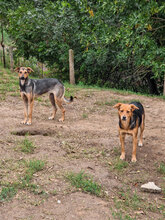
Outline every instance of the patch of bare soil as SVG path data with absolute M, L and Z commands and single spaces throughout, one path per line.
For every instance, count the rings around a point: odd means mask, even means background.
M 150 98 L 142 96 L 117 94 L 109 91 L 85 90 L 76 91 L 77 100 L 76 98 L 72 104 L 65 105 L 66 111 L 66 118 L 63 123 L 58 121 L 61 115 L 60 109 L 57 113 L 56 119 L 51 121 L 47 119 L 51 113 L 51 107 L 47 101 L 47 95 L 42 96 L 42 101 L 35 100 L 32 125 L 30 126 L 20 124 L 23 118 L 23 103 L 20 97 L 6 96 L 6 100 L 0 102 L 0 142 L 1 160 L 0 175 L 1 181 L 7 181 L 11 182 L 19 177 L 19 172 L 22 172 L 20 165 L 21 161 L 35 159 L 42 160 L 46 163 L 44 169 L 33 175 L 33 183 L 39 186 L 41 191 L 34 193 L 27 189 L 19 189 L 14 197 L 8 201 L 0 202 L 0 219 L 9 220 L 21 220 L 25 219 L 30 220 L 46 219 L 63 220 L 98 220 L 121 219 L 157 219 L 163 219 L 165 214 L 165 205 L 164 194 L 153 194 L 141 192 L 140 185 L 149 181 L 153 181 L 160 187 L 165 188 L 164 177 L 157 170 L 159 163 L 164 161 L 165 155 L 165 101 L 154 98 Z M 137 164 L 131 164 L 132 142 L 132 137 L 126 137 L 126 157 L 127 167 L 119 171 L 115 169 L 115 165 L 118 161 L 120 154 L 120 147 L 118 133 L 118 120 L 117 111 L 111 107 L 116 100 L 125 101 L 140 100 L 144 106 L 146 115 L 144 146 L 137 149 Z M 73 172 L 77 173 L 83 170 L 86 173 L 92 175 L 95 181 L 102 185 L 105 196 L 99 197 L 83 192 L 79 189 L 74 188 L 65 178 L 67 172 Z M 26 154 L 17 149 L 18 143 L 25 138 L 26 136 L 35 144 L 36 148 L 32 154 Z M 135 201 L 129 202 L 125 196 L 129 192 L 138 194 L 142 205 L 138 204 L 138 206 L 133 205 Z M 124 195 L 120 193 L 124 191 Z

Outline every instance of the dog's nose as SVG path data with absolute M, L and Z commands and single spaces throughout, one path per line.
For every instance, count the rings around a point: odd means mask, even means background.
M 122 119 L 123 120 L 125 121 L 126 120 L 126 116 L 123 116 Z

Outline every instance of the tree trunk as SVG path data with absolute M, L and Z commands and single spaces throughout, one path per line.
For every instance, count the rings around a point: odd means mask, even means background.
M 3 25 L 1 25 L 2 38 L 1 42 L 2 50 L 3 55 L 2 53 L 3 61 L 4 68 L 6 68 L 6 62 L 5 55 L 5 51 L 4 38 L 3 29 Z
M 11 46 L 9 47 L 10 61 L 10 69 L 13 73 L 14 69 L 14 67 L 13 69 L 14 65 L 13 54 L 13 47 Z
M 70 78 L 70 84 L 75 84 L 75 80 L 74 65 L 74 53 L 72 49 L 70 49 L 69 52 L 69 64 Z
M 156 82 L 154 78 L 153 77 L 152 79 L 153 75 L 151 72 L 147 74 L 147 78 L 149 89 L 150 94 L 155 95 L 159 95 L 159 92 L 158 91 Z

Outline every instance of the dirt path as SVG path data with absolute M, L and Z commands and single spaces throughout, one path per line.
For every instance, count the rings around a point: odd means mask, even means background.
M 34 193 L 27 189 L 19 189 L 14 197 L 9 201 L 0 203 L 0 219 L 6 220 L 19 219 L 35 220 L 42 219 L 71 220 L 97 220 L 120 219 L 157 219 L 163 219 L 165 212 L 165 194 L 158 195 L 140 192 L 140 185 L 149 181 L 153 181 L 159 186 L 165 189 L 165 179 L 157 170 L 160 163 L 164 161 L 165 155 L 165 101 L 154 98 L 148 98 L 143 96 L 118 94 L 110 91 L 88 90 L 80 90 L 76 92 L 77 99 L 71 105 L 65 105 L 66 111 L 66 119 L 64 123 L 57 122 L 60 117 L 60 111 L 58 110 L 56 119 L 52 121 L 47 120 L 51 113 L 51 109 L 46 96 L 34 103 L 33 124 L 29 126 L 19 124 L 23 118 L 23 103 L 20 97 L 13 97 L 8 95 L 5 100 L 0 102 L 0 139 L 1 161 L 0 172 L 1 182 L 12 182 L 18 178 L 20 173 L 22 172 L 20 162 L 24 160 L 36 159 L 45 161 L 45 165 L 44 169 L 33 176 L 33 183 L 40 186 L 44 193 Z M 118 135 L 117 131 L 118 121 L 117 111 L 111 107 L 116 101 L 121 101 L 139 100 L 143 103 L 146 113 L 146 121 L 144 147 L 137 149 L 137 163 L 132 165 L 131 161 L 132 141 L 130 136 L 126 140 L 126 157 L 127 167 L 119 171 L 115 169 L 120 153 L 120 148 Z M 65 174 L 71 171 L 77 173 L 83 170 L 86 173 L 91 174 L 96 182 L 102 185 L 104 189 L 105 195 L 101 197 L 84 193 L 71 186 L 69 182 L 65 179 Z M 17 149 L 17 146 L 20 141 L 25 139 L 25 133 L 32 134 L 27 137 L 36 145 L 36 147 L 33 154 L 26 154 Z M 132 201 L 124 207 L 127 198 L 118 193 L 123 191 L 126 196 L 129 191 L 135 192 L 141 197 L 139 206 L 133 207 L 134 201 L 132 197 Z M 153 208 L 148 208 L 150 204 Z M 162 207 L 161 211 L 158 206 Z M 116 205 L 120 203 L 120 207 Z

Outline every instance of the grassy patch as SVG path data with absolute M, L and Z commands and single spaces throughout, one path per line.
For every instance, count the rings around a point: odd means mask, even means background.
M 82 116 L 84 120 L 85 119 L 88 118 L 88 114 L 84 113 L 83 114 Z
M 2 187 L 2 189 L 0 195 L 0 201 L 2 202 L 7 201 L 11 199 L 16 195 L 17 191 L 14 187 L 8 186 L 10 187 Z
M 101 185 L 97 183 L 88 175 L 83 172 L 77 173 L 77 174 L 70 172 L 72 173 L 69 173 L 66 177 L 69 182 L 70 180 L 71 185 L 82 190 L 83 192 L 87 192 L 94 195 L 99 196 L 101 196 L 102 192 Z
M 19 189 L 27 189 L 35 194 L 45 194 L 43 190 L 40 190 L 40 187 L 37 185 L 32 183 L 33 175 L 37 172 L 41 171 L 44 167 L 45 163 L 43 161 L 39 160 L 33 160 L 27 161 L 29 162 L 23 160 L 21 163 L 22 164 L 17 164 L 16 168 L 17 168 L 19 173 L 19 177 L 18 180 L 10 181 L 1 181 L 2 191 L 1 189 L 0 197 L 0 201 L 6 201 L 13 198 L 16 194 Z M 18 175 L 18 172 L 17 174 L 14 175 Z M 12 174 L 14 172 L 13 170 Z
M 113 211 L 112 209 L 112 214 L 114 218 L 114 219 L 125 220 L 136 220 L 136 218 L 132 218 L 129 214 L 125 214 L 121 211 Z
M 165 177 L 165 163 L 163 162 L 161 162 L 158 168 L 158 172 L 164 175 Z
M 33 176 L 35 173 L 41 171 L 44 167 L 45 163 L 43 161 L 39 160 L 30 160 L 29 162 L 25 162 L 25 164 L 27 168 L 24 175 L 22 176 L 24 177 L 21 177 L 19 182 L 15 183 L 15 185 L 19 188 L 28 188 L 32 190 L 33 190 L 34 193 L 36 188 L 37 190 L 37 186 L 35 184 L 31 183 Z
M 116 219 L 139 219 L 139 214 L 142 213 L 148 214 L 147 211 L 150 213 L 150 212 L 162 214 L 163 218 L 165 215 L 165 207 L 163 204 L 157 203 L 155 205 L 155 201 L 146 200 L 146 199 L 140 197 L 140 196 L 136 191 L 134 192 L 128 188 L 126 190 L 122 189 L 117 195 L 114 199 L 115 211 L 112 210 L 114 217 L 116 217 Z M 146 219 L 150 219 L 149 216 L 146 216 Z M 132 218 L 132 216 L 135 217 L 135 216 L 138 218 Z
M 114 166 L 113 166 L 115 170 L 120 171 L 121 171 L 125 168 L 127 168 L 129 164 L 127 163 L 129 162 L 122 160 L 118 159 L 114 162 Z
M 126 103 L 136 102 L 140 102 L 140 100 L 130 99 L 132 100 L 127 100 L 123 99 L 125 100 L 117 99 L 113 99 L 109 101 L 97 101 L 93 104 L 100 106 L 105 106 L 103 105 L 109 106 L 113 106 L 118 103 L 125 103 L 128 104 Z
M 36 148 L 32 141 L 30 141 L 26 136 L 25 139 L 19 143 L 21 144 L 18 145 L 18 147 L 21 151 L 25 153 L 30 154 L 34 153 L 35 148 Z

